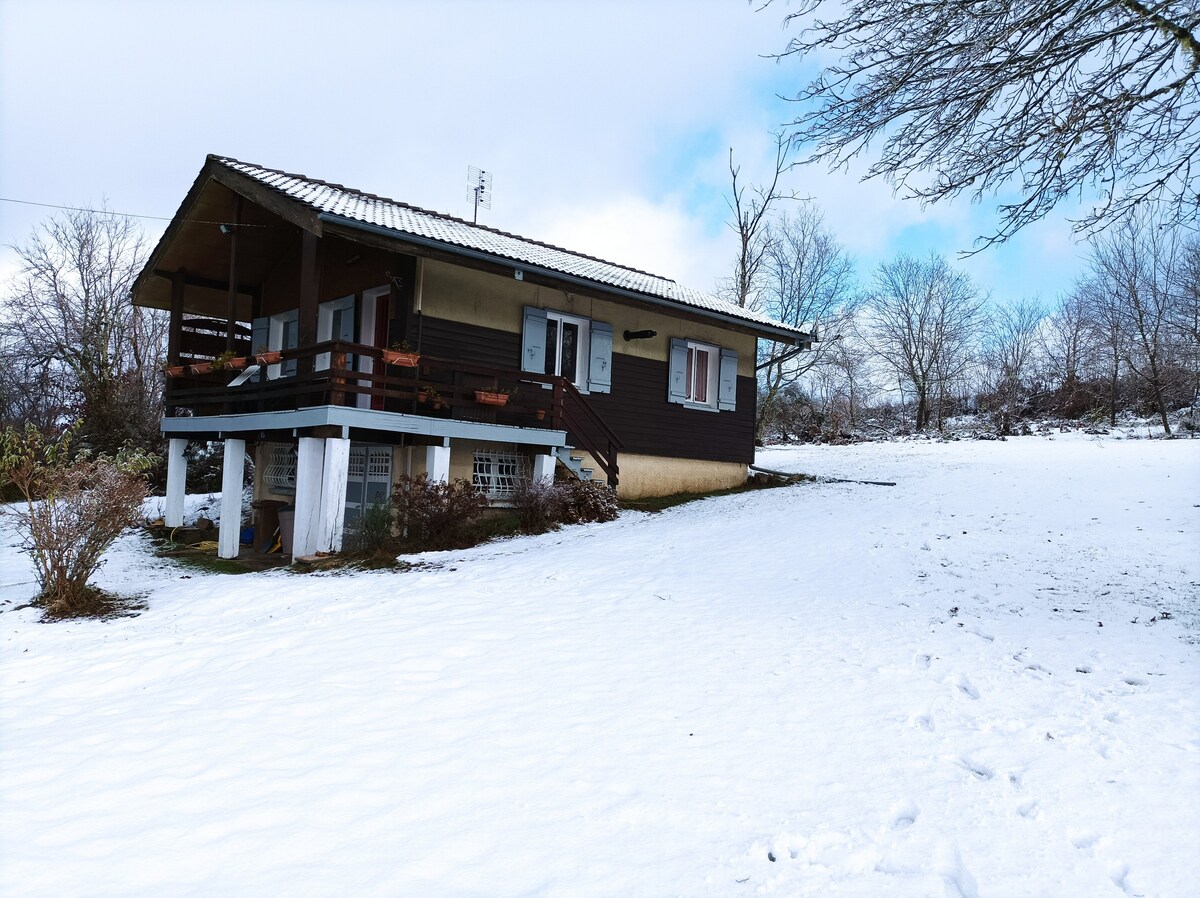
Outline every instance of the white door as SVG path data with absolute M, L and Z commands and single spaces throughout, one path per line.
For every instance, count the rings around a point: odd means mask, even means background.
M 319 304 L 318 312 L 317 342 L 334 340 L 353 342 L 355 338 L 354 319 L 355 296 L 351 295 Z M 317 354 L 315 365 L 316 370 L 327 370 L 330 365 L 330 353 Z

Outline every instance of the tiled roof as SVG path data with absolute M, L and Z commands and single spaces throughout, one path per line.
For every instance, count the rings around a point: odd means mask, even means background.
M 266 168 L 227 157 L 209 156 L 213 162 L 253 179 L 315 210 L 395 231 L 398 236 L 411 235 L 488 254 L 532 266 L 692 307 L 799 335 L 803 332 L 759 313 L 739 307 L 706 293 L 683 286 L 672 280 L 392 200 L 304 176 Z

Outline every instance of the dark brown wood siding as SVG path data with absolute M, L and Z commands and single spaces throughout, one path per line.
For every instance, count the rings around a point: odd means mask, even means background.
M 421 353 L 434 357 L 457 360 L 512 370 L 519 369 L 521 346 L 521 335 L 507 333 L 503 331 L 426 316 L 414 316 L 416 320 L 414 325 L 419 338 L 415 341 L 411 335 L 408 342 L 418 348 Z
M 608 394 L 591 394 L 585 398 L 618 436 L 625 452 L 702 460 L 753 463 L 756 390 L 754 378 L 738 377 L 736 411 L 710 412 L 687 408 L 667 401 L 668 366 L 665 361 L 648 360 L 613 352 L 613 391 Z M 425 316 L 419 325 L 421 351 L 428 355 L 511 369 L 519 368 L 521 337 L 517 334 Z
M 667 362 L 642 359 L 614 352 L 612 393 L 587 396 L 590 404 L 620 438 L 625 452 L 705 460 L 752 463 L 754 453 L 754 414 L 756 391 L 753 378 L 739 377 L 737 387 L 737 408 L 733 411 L 712 412 L 688 408 L 667 401 L 668 367 Z

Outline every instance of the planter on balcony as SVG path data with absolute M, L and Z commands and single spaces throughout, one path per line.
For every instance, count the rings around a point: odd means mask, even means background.
M 197 376 L 211 373 L 213 369 L 213 362 L 199 362 L 188 366 L 188 372 L 193 376 Z
M 172 365 L 164 368 L 164 374 L 169 377 L 182 377 L 184 374 L 187 366 L 181 365 Z
M 250 357 L 235 356 L 226 360 L 223 367 L 236 370 L 241 370 L 247 367 L 250 362 Z
M 420 357 L 418 353 L 405 351 L 391 350 L 385 349 L 381 351 L 383 361 L 387 364 L 403 367 L 417 367 Z
M 265 351 L 256 353 L 255 358 L 257 364 L 262 365 L 280 364 L 282 356 L 281 351 Z
M 478 404 L 497 406 L 503 406 L 507 405 L 509 398 L 509 394 L 505 393 L 477 390 L 475 392 L 475 400 Z

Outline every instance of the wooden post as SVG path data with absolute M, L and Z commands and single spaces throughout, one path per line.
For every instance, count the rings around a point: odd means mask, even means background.
M 228 559 L 237 558 L 240 543 L 242 508 L 242 494 L 246 445 L 246 440 L 226 438 L 223 444 L 221 519 L 219 532 L 218 553 L 219 557 Z
M 182 330 L 182 320 L 186 282 L 186 270 L 181 268 L 172 275 L 171 301 L 167 356 L 168 363 L 172 365 L 179 364 Z
M 302 248 L 300 266 L 299 309 L 298 314 L 298 346 L 300 350 L 310 349 L 317 341 L 319 281 L 319 264 L 318 257 L 319 241 L 317 235 L 305 230 L 302 234 Z M 314 371 L 314 355 L 310 352 L 298 358 L 297 374 L 302 377 Z
M 186 474 L 187 462 L 185 452 L 189 440 L 179 438 L 170 438 L 168 442 L 167 479 L 164 512 L 164 523 L 169 527 L 180 527 L 183 522 L 184 500 L 186 489 Z
M 293 559 L 315 553 L 319 544 L 319 522 L 322 500 L 322 481 L 324 470 L 325 439 L 314 437 L 300 437 L 298 441 L 296 490 L 294 502 L 295 510 L 293 542 Z
M 341 552 L 345 517 L 345 505 L 350 452 L 350 440 L 342 438 L 327 438 L 325 442 L 321 504 L 318 533 L 317 551 Z
M 237 258 L 242 200 L 240 194 L 236 200 L 234 215 L 234 224 L 230 238 L 230 257 L 227 312 L 228 318 L 226 340 L 226 351 L 232 352 L 234 348 L 237 317 L 237 302 L 238 292 L 237 277 L 238 273 Z

